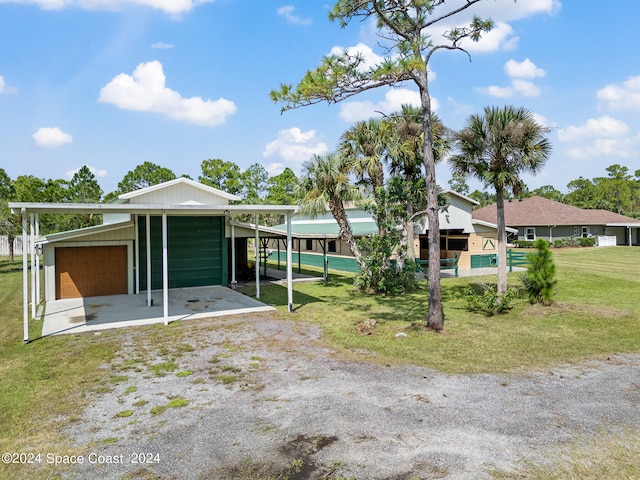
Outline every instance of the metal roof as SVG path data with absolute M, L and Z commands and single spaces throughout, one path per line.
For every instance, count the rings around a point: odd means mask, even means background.
M 202 205 L 198 204 L 176 205 L 151 204 L 73 203 L 20 202 L 19 202 L 8 202 L 12 213 L 20 214 L 24 208 L 25 213 L 58 213 L 63 214 L 96 213 L 100 214 L 119 213 L 142 214 L 159 214 L 166 213 L 170 215 L 221 215 L 248 214 L 293 214 L 297 211 L 298 207 L 294 205 Z

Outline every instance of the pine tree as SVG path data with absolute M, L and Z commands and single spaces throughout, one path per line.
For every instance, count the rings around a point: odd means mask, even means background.
M 528 255 L 529 262 L 526 273 L 521 275 L 520 279 L 529 295 L 529 300 L 531 304 L 540 303 L 547 306 L 552 304 L 555 293 L 555 289 L 557 282 L 555 278 L 555 268 L 548 242 L 543 239 L 538 239 L 534 245 L 538 252 L 533 252 Z

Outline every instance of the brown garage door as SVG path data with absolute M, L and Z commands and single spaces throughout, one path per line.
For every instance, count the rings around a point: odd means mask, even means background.
M 56 262 L 56 299 L 122 294 L 127 294 L 127 246 L 101 246 L 99 247 L 72 247 L 56 248 L 55 252 Z

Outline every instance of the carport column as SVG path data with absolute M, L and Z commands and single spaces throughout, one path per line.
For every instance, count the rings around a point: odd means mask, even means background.
M 30 214 L 30 234 L 29 251 L 31 258 L 31 286 L 32 318 L 36 318 L 36 291 L 35 284 L 36 286 L 35 269 L 35 262 L 34 247 L 35 237 L 34 214 Z
M 256 261 L 255 265 L 256 271 L 256 298 L 260 298 L 260 281 L 259 264 L 260 260 L 259 251 L 259 239 L 258 218 L 258 214 L 254 214 L 255 224 L 255 253 Z
M 166 211 L 162 211 L 162 232 L 163 254 L 163 260 L 162 272 L 163 282 L 163 310 L 164 322 L 165 326 L 168 325 L 168 251 L 167 242 L 167 216 Z
M 40 304 L 41 300 L 40 283 L 40 258 L 39 251 L 38 247 L 35 247 L 35 251 L 36 255 L 35 259 L 36 275 L 36 283 L 35 281 L 36 289 L 36 296 L 37 304 Z M 39 238 L 39 214 L 35 213 L 35 236 Z
M 139 270 L 140 266 L 139 249 L 139 216 L 136 214 L 134 217 L 135 241 L 135 250 L 134 255 L 135 255 L 134 259 L 135 265 L 135 293 L 137 296 L 140 292 L 140 274 Z
M 29 318 L 28 311 L 28 267 L 27 248 L 28 244 L 27 227 L 27 218 L 26 209 L 23 207 L 21 211 L 22 215 L 22 240 L 23 262 L 23 315 L 24 337 L 24 343 L 28 343 L 29 339 L 29 327 L 28 322 Z
M 291 314 L 293 311 L 293 300 L 292 277 L 292 215 L 288 213 L 287 218 L 287 253 L 286 251 L 287 258 L 286 267 L 288 301 L 288 310 Z
M 152 280 L 151 276 L 152 272 L 151 257 L 151 235 L 150 214 L 146 214 L 146 229 L 145 233 L 146 235 L 146 268 L 147 274 L 146 278 L 147 288 L 147 306 L 150 307 L 152 306 Z
M 231 215 L 231 254 L 232 258 L 231 273 L 232 271 L 231 280 L 231 288 L 235 290 L 237 285 L 236 274 L 236 262 L 235 239 L 235 224 L 234 226 L 235 219 L 235 215 Z

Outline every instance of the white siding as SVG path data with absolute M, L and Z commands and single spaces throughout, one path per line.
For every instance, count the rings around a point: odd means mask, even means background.
M 225 198 L 189 185 L 183 184 L 177 184 L 136 196 L 130 199 L 130 204 L 149 204 L 178 205 L 192 203 L 207 205 L 228 205 L 229 201 Z

